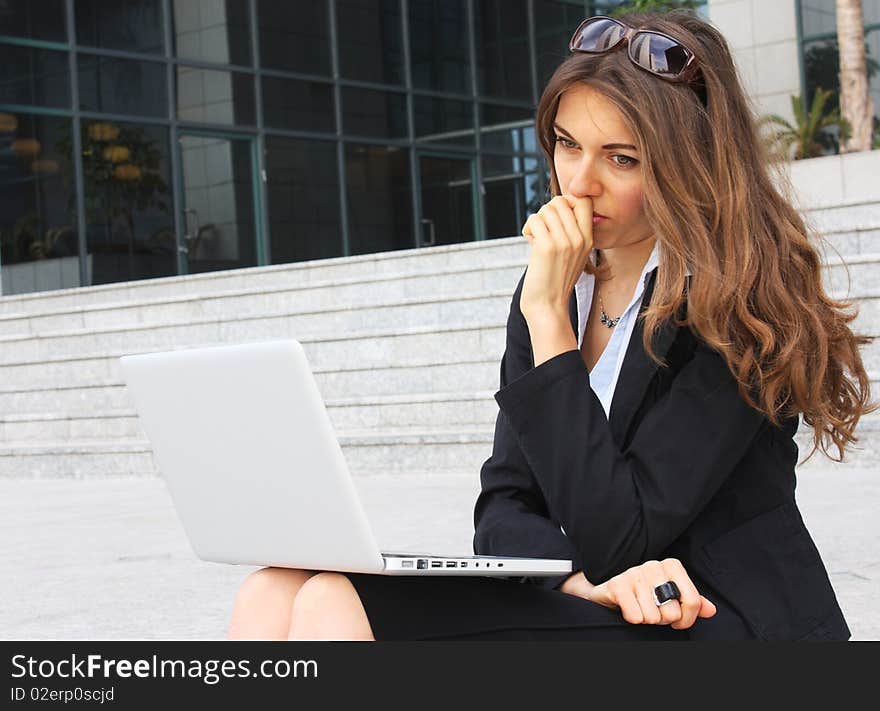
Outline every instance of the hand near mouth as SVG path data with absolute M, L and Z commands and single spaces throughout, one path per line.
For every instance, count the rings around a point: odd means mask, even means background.
M 571 293 L 586 264 L 593 245 L 593 203 L 590 197 L 577 198 L 570 195 L 555 196 L 536 213 L 530 215 L 523 227 L 522 233 L 532 247 L 521 296 L 520 308 L 527 322 L 532 318 L 551 318 L 568 320 L 568 305 Z

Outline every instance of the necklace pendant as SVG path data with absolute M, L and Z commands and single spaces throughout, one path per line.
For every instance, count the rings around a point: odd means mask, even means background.
M 619 321 L 621 317 L 618 317 L 613 319 L 608 317 L 603 308 L 600 312 L 600 322 L 610 329 L 612 329 L 616 326 Z

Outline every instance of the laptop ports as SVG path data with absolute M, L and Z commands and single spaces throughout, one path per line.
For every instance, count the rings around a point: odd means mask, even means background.
M 417 569 L 427 569 L 428 567 L 428 561 L 425 559 L 418 559 L 417 562 Z
M 458 565 L 456 561 L 447 561 L 446 564 L 446 568 L 456 568 L 457 566 Z
M 441 561 L 431 561 L 431 568 L 442 568 L 443 566 L 443 562 Z

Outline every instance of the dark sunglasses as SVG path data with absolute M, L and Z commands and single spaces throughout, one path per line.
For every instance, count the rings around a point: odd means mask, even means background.
M 592 54 L 606 53 L 616 49 L 625 41 L 628 45 L 628 56 L 636 66 L 666 81 L 696 84 L 702 89 L 702 76 L 698 77 L 699 65 L 694 53 L 674 38 L 658 31 L 635 29 L 615 19 L 605 16 L 594 16 L 584 20 L 578 27 L 569 44 L 570 51 Z M 698 94 L 705 104 L 705 93 L 698 90 Z

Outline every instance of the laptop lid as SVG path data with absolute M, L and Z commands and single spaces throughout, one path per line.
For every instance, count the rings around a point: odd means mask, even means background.
M 380 572 L 384 562 L 356 492 L 341 449 L 300 342 L 289 340 L 201 348 L 121 357 L 123 375 L 152 446 L 157 466 L 167 483 L 177 514 L 198 557 L 208 561 L 358 572 Z

